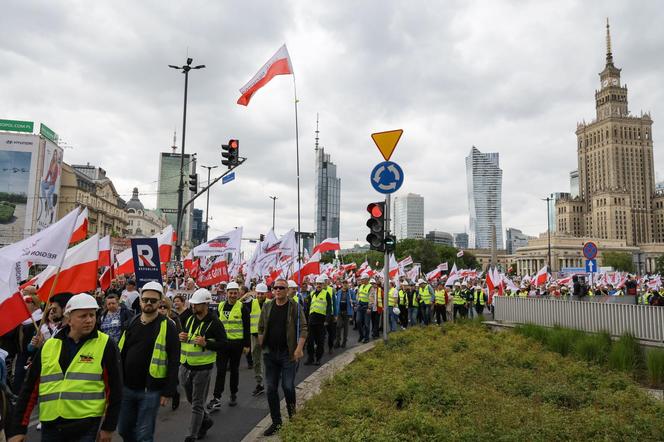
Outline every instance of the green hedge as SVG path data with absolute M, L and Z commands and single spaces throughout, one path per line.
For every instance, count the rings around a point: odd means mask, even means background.
M 26 204 L 27 202 L 27 196 L 23 194 L 10 193 L 4 192 L 0 192 L 0 201 L 4 201 L 21 204 Z
M 0 222 L 5 223 L 11 220 L 14 214 L 15 209 L 15 205 L 11 203 L 4 201 L 0 201 Z
M 464 323 L 443 328 L 434 327 L 410 329 L 392 335 L 386 346 L 381 342 L 372 350 L 362 355 L 322 387 L 321 393 L 306 403 L 302 411 L 282 429 L 280 435 L 284 441 L 464 441 L 661 440 L 664 429 L 664 404 L 649 398 L 626 373 L 609 370 L 546 350 L 541 344 L 517 333 L 493 333 L 476 323 Z M 559 336 L 554 343 L 573 353 L 575 346 L 569 346 Z

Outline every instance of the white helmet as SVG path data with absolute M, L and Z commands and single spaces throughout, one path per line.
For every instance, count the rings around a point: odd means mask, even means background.
M 196 304 L 211 303 L 212 299 L 210 291 L 204 288 L 199 288 L 194 292 L 189 301 L 190 304 L 194 305 Z
M 400 315 L 401 312 L 399 308 L 398 307 L 394 307 L 393 309 L 393 313 L 396 315 Z
M 86 293 L 83 293 L 72 296 L 67 303 L 64 312 L 66 315 L 72 311 L 82 309 L 92 309 L 97 310 L 99 307 L 94 297 Z
M 371 284 L 377 283 L 376 282 L 376 280 L 372 278 L 369 280 L 370 285 Z
M 420 278 L 418 281 L 418 284 L 426 284 L 426 281 L 425 280 Z
M 159 282 L 153 281 L 151 281 L 145 284 L 144 284 L 140 291 L 142 293 L 149 290 L 158 292 L 159 293 L 163 296 L 163 287 Z
M 326 280 L 324 276 L 325 275 L 320 275 L 316 278 L 315 282 L 316 284 L 320 283 L 324 283 Z
M 457 282 L 455 282 L 454 285 L 456 287 L 460 287 L 461 285 L 461 283 Z
M 266 284 L 262 283 L 260 283 L 256 285 L 256 292 L 261 293 L 266 293 L 268 292 L 268 288 Z
M 232 281 L 228 283 L 226 287 L 226 290 L 231 290 L 236 289 L 234 290 L 239 290 L 239 286 L 237 282 L 233 281 Z
M 288 280 L 288 287 L 291 288 L 297 288 L 298 286 L 296 282 L 292 280 Z

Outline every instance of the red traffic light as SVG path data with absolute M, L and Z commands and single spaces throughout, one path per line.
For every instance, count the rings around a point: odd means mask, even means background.
M 229 144 L 228 144 L 230 149 L 237 149 L 239 146 L 239 142 L 238 140 L 232 139 L 233 140 L 229 140 Z
M 379 218 L 383 216 L 383 209 L 381 205 L 377 203 L 372 203 L 367 206 L 367 210 L 371 215 L 371 216 L 375 218 Z

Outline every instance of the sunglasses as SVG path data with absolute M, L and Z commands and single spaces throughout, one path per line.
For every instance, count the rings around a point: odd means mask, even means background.
M 159 307 L 157 308 L 161 309 L 165 309 L 168 307 L 165 305 L 159 305 Z
M 276 290 L 285 290 L 288 288 L 284 286 L 275 286 L 271 289 Z
M 141 298 L 141 300 L 143 303 L 150 304 L 157 304 L 160 300 L 161 299 L 153 298 L 144 298 L 145 297 Z

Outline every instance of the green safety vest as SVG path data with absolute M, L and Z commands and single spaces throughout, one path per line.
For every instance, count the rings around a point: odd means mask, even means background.
M 431 302 L 431 295 L 428 289 L 428 287 L 423 287 L 425 288 L 419 288 L 418 290 L 420 297 L 420 302 L 421 302 L 425 305 L 429 305 Z
M 156 379 L 167 378 L 167 360 L 166 343 L 167 323 L 168 319 L 166 319 L 161 321 L 160 330 L 155 341 L 152 354 L 149 370 L 150 376 Z M 118 344 L 119 350 L 122 351 L 124 345 L 126 332 L 124 331 Z
M 522 290 L 518 292 L 518 296 L 521 297 L 528 297 L 528 292 L 524 290 Z
M 102 358 L 109 336 L 98 331 L 96 338 L 88 339 L 73 358 L 65 374 L 59 363 L 63 340 L 59 339 L 47 339 L 41 351 L 41 368 L 39 384 L 39 421 L 44 422 L 50 422 L 59 418 L 70 419 L 79 419 L 104 416 L 106 404 L 105 384 L 103 378 Z
M 221 303 L 219 310 L 220 314 L 220 318 L 225 328 L 228 340 L 240 340 L 244 338 L 243 332 L 242 311 L 242 302 L 236 301 L 233 305 L 228 317 L 227 319 L 223 313 L 223 309 L 226 303 L 226 302 Z M 253 305 L 252 310 L 253 312 Z
M 388 305 L 389 307 L 393 307 L 396 306 L 397 302 L 394 296 L 395 289 L 393 286 L 388 292 Z
M 453 295 L 453 304 L 456 305 L 464 305 L 466 304 L 466 300 L 463 295 L 461 291 L 455 291 Z
M 398 296 L 399 298 L 399 303 L 400 305 L 404 305 L 407 304 L 407 298 L 406 294 L 403 290 L 399 290 Z
M 252 302 L 250 317 L 250 332 L 253 334 L 258 333 L 258 324 L 261 311 L 261 307 L 258 299 L 253 299 Z
M 371 288 L 371 284 L 363 284 L 365 285 L 361 285 L 358 291 L 358 302 L 361 302 L 368 303 L 369 299 L 369 292 Z
M 196 330 L 192 331 L 195 315 L 191 315 L 187 320 L 186 327 L 188 334 L 187 341 L 181 343 L 181 350 L 180 363 L 182 364 L 186 363 L 191 366 L 200 366 L 214 363 L 216 359 L 216 352 L 208 350 L 198 345 L 193 343 L 195 338 L 198 336 L 204 336 L 204 332 L 202 333 L 203 322 L 201 322 Z M 208 324 L 208 328 L 212 324 Z
M 484 292 L 481 290 L 476 290 L 474 294 L 474 299 L 475 303 L 481 305 L 485 305 Z
M 316 313 L 320 314 L 324 316 L 327 314 L 327 297 L 328 293 L 327 290 L 323 290 L 318 293 L 312 292 L 310 299 L 311 299 L 310 304 L 310 308 L 309 313 Z
M 436 290 L 434 294 L 435 298 L 435 304 L 440 305 L 445 305 L 446 303 L 446 294 L 445 290 Z

